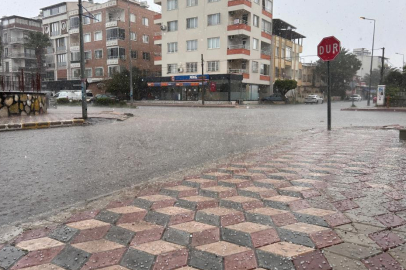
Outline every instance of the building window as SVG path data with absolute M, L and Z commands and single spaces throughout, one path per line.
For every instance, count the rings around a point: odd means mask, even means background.
M 65 67 L 67 65 L 66 60 L 66 54 L 61 54 L 57 55 L 57 61 L 58 67 Z
M 130 22 L 135 23 L 136 21 L 136 15 L 134 14 L 130 14 Z
M 81 17 L 83 18 L 83 25 L 87 25 L 91 23 L 90 18 L 85 16 Z
M 269 65 L 263 64 L 261 64 L 260 73 L 262 75 L 268 76 L 269 74 Z
M 174 10 L 178 8 L 178 0 L 168 0 L 167 3 L 167 10 Z
M 259 27 L 259 16 L 255 15 L 253 17 L 253 26 L 258 27 Z
M 110 66 L 109 65 L 108 70 L 109 77 L 113 77 L 111 76 L 115 74 L 115 73 L 119 73 L 120 71 L 120 66 Z
M 265 20 L 262 20 L 262 31 L 268 34 L 271 34 L 272 32 L 272 26 L 270 25 L 273 25 L 269 22 Z
M 125 40 L 125 29 L 117 28 L 113 28 L 111 29 L 107 29 L 106 32 L 107 41 L 112 40 L 116 40 L 118 39 Z
M 175 21 L 169 21 L 168 24 L 168 32 L 177 31 L 178 29 L 178 22 L 177 20 Z
M 80 62 L 80 52 L 71 52 L 71 61 L 72 63 L 76 63 Z M 52 61 L 53 63 L 53 60 Z
M 131 32 L 130 35 L 130 39 L 134 41 L 138 40 L 137 39 L 137 33 L 133 32 Z
M 98 67 L 96 68 L 95 69 L 95 77 L 100 77 L 104 76 L 104 69 L 102 67 Z
M 279 57 L 279 48 L 277 45 L 275 52 L 275 57 Z
M 60 39 L 56 39 L 56 50 L 58 51 L 62 51 L 66 50 L 66 47 L 65 38 L 58 38 Z
M 84 41 L 86 43 L 91 42 L 91 35 L 92 34 L 88 33 L 83 35 Z
M 193 6 L 197 6 L 198 4 L 198 0 L 187 0 L 187 6 L 189 7 Z
M 168 53 L 176 53 L 178 50 L 178 44 L 177 42 L 173 42 L 171 43 L 167 43 Z
M 79 17 L 71 17 L 70 20 L 70 29 L 75 29 L 79 28 Z
M 95 23 L 102 22 L 102 13 L 98 13 L 94 15 L 94 18 L 93 22 Z
M 124 59 L 126 58 L 125 53 L 125 48 L 121 48 L 115 47 L 113 48 L 109 48 L 107 49 L 108 59 Z
M 142 39 L 143 41 L 143 43 L 149 43 L 149 36 L 147 35 L 143 35 Z
M 73 69 L 72 71 L 72 75 L 73 79 L 77 79 L 80 78 L 80 71 L 81 73 L 80 69 Z
M 258 62 L 254 61 L 252 63 L 252 72 L 254 73 L 258 73 L 258 69 L 259 65 Z
M 96 33 L 95 31 L 94 37 L 94 41 L 101 41 L 102 39 L 102 32 L 101 31 L 97 31 Z
M 51 23 L 50 26 L 50 36 L 55 36 L 60 35 L 60 33 L 59 22 L 55 22 L 57 23 Z
M 187 27 L 185 28 L 189 29 L 193 29 L 198 27 L 198 18 L 196 17 L 192 17 L 194 18 L 187 18 Z
M 133 59 L 137 59 L 138 57 L 138 52 L 137 51 L 133 51 L 132 49 L 131 54 L 131 58 Z
M 148 18 L 144 17 L 142 19 L 142 23 L 144 26 L 148 26 L 149 25 L 149 21 Z
M 85 60 L 89 60 L 92 59 L 92 51 L 86 51 L 85 50 L 84 55 Z
M 167 67 L 167 74 L 172 74 L 177 73 L 177 64 L 168 64 Z
M 290 47 L 286 47 L 286 53 L 285 60 L 290 61 L 292 61 L 292 48 Z
M 149 62 L 150 58 L 150 53 L 148 52 L 143 52 L 143 58 L 144 60 L 148 60 Z
M 208 38 L 208 49 L 215 49 L 220 48 L 220 37 L 217 37 L 213 38 Z
M 221 1 L 219 0 L 208 0 L 209 3 Z
M 102 59 L 103 57 L 103 50 L 99 49 L 101 50 L 95 50 L 94 54 L 95 52 L 95 59 Z
M 190 40 L 186 41 L 187 43 L 187 51 L 196 51 L 198 48 L 198 40 Z
M 197 72 L 197 62 L 188 62 L 190 63 L 186 63 L 186 72 Z
M 87 78 L 91 78 L 92 76 L 92 69 L 91 68 L 89 69 L 85 69 L 85 77 Z
M 263 0 L 263 9 L 266 10 L 266 11 L 271 13 L 272 11 L 272 1 L 268 0 Z
M 209 26 L 216 25 L 220 24 L 220 13 L 216 13 L 218 14 L 214 14 L 208 15 L 208 24 Z
M 211 72 L 220 70 L 219 69 L 219 61 L 208 61 L 207 63 L 208 67 L 208 71 Z
M 253 48 L 254 50 L 258 50 L 259 44 L 259 40 L 255 38 L 253 38 Z
M 260 0 L 254 0 L 255 3 L 258 4 L 260 3 Z

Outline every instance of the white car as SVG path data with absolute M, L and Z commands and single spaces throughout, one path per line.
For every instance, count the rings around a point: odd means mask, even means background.
M 82 98 L 80 97 L 73 92 L 67 91 L 62 91 L 60 92 L 59 93 L 57 97 L 57 101 L 58 99 L 62 99 L 64 98 L 70 100 L 68 101 L 79 100 Z
M 350 102 L 351 101 L 354 101 L 352 100 L 357 101 L 362 101 L 362 97 L 360 95 L 356 94 L 352 95 L 349 97 Z
M 323 104 L 324 102 L 323 98 L 322 98 L 317 95 L 308 95 L 305 99 L 304 103 L 307 104 Z

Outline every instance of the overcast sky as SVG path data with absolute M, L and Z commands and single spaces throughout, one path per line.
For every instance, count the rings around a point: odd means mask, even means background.
M 274 0 L 274 18 L 279 18 L 297 27 L 297 31 L 307 37 L 304 41 L 303 62 L 317 61 L 317 57 L 306 57 L 316 55 L 317 51 L 316 47 L 323 37 L 333 35 L 340 39 L 343 47 L 351 49 L 358 48 L 372 49 L 373 22 L 359 19 L 360 16 L 376 19 L 376 29 L 375 48 L 386 48 L 386 56 L 390 58 L 389 62 L 396 67 L 402 67 L 402 56 L 394 53 L 406 54 L 406 0 L 292 0 Z M 17 15 L 31 17 L 38 15 L 40 8 L 61 2 L 57 0 L 0 0 L 0 16 Z M 148 0 L 153 10 L 159 11 L 160 7 L 153 4 L 153 0 Z M 375 54 L 381 55 L 382 50 L 376 50 Z M 95 0 L 95 2 L 105 2 L 108 0 Z

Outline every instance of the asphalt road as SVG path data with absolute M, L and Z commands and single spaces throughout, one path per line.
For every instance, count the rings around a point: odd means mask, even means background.
M 144 107 L 134 110 L 122 110 L 133 112 L 136 116 L 124 122 L 106 122 L 84 127 L 76 127 L 26 131 L 4 132 L 0 133 L 0 185 L 1 189 L 0 204 L 0 226 L 22 220 L 26 218 L 130 186 L 156 177 L 218 159 L 236 153 L 277 143 L 282 140 L 294 137 L 310 129 L 326 129 L 327 105 L 250 106 L 236 109 L 212 108 L 190 108 Z M 349 102 L 333 103 L 333 128 L 356 126 L 379 126 L 393 124 L 406 125 L 406 113 L 340 111 L 341 108 L 350 106 Z M 80 108 L 58 108 L 54 113 L 60 113 L 69 110 L 80 110 Z M 363 106 L 367 105 L 365 101 L 356 105 Z M 89 107 L 89 111 L 102 109 Z

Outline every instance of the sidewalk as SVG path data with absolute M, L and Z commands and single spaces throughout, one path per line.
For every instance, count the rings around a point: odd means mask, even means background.
M 375 107 L 375 105 L 370 106 L 372 107 L 356 107 L 352 108 L 352 107 L 341 109 L 341 111 L 377 111 L 394 112 L 406 112 L 406 108 L 404 107 L 388 107 L 390 108 L 384 107 Z
M 193 176 L 186 176 L 178 181 L 147 188 L 140 187 L 137 197 L 125 197 L 118 201 L 112 201 L 102 207 L 95 207 L 70 215 L 64 212 L 43 221 L 47 226 L 33 225 L 29 228 L 22 226 L 17 228 L 24 231 L 14 238 L 0 231 L 0 239 L 7 239 L 2 245 L 0 240 L 0 269 L 53 270 L 67 269 L 140 270 L 148 269 L 167 270 L 175 269 L 188 270 L 198 269 L 205 270 L 224 269 L 231 270 L 268 269 L 406 269 L 406 143 L 398 140 L 398 130 L 359 129 L 336 129 L 331 132 L 308 133 L 300 139 L 274 147 L 268 147 L 222 165 L 213 165 L 212 169 Z
M 86 124 L 82 118 L 82 114 L 78 110 L 78 108 L 59 106 L 58 109 L 49 109 L 47 114 L 32 116 L 16 116 L 4 118 L 0 118 L 0 131 L 20 130 L 45 128 L 73 126 Z M 97 112 L 88 112 L 88 118 L 93 118 L 114 119 L 118 121 L 123 121 L 129 118 L 127 114 L 115 112 L 109 108 L 105 108 L 105 111 Z

